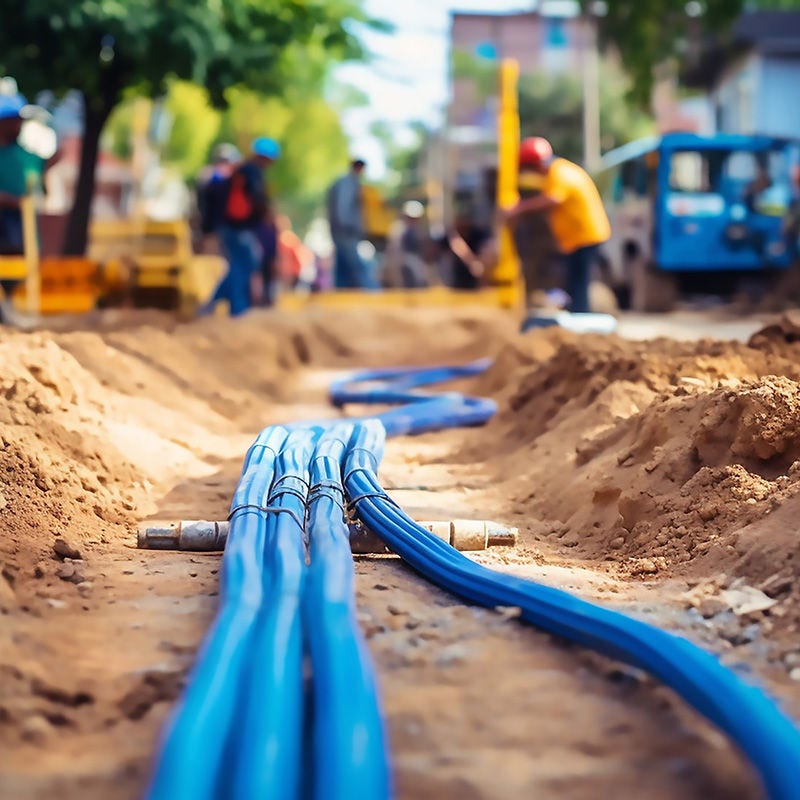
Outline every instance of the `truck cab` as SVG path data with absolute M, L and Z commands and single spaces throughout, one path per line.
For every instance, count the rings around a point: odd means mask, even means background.
M 792 197 L 791 167 L 798 161 L 799 143 L 771 137 L 722 134 L 707 137 L 689 133 L 673 133 L 631 143 L 606 154 L 597 177 L 612 224 L 612 237 L 604 252 L 615 287 L 629 293 L 632 307 L 651 311 L 649 298 L 667 299 L 667 286 L 689 276 L 703 277 L 703 281 L 712 291 L 719 276 L 788 268 L 791 263 L 791 250 L 783 234 L 783 221 Z

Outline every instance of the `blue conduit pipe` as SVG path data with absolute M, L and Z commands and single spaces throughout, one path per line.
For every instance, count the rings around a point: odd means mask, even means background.
M 275 463 L 288 435 L 285 428 L 271 427 L 262 432 L 247 453 L 241 477 L 232 501 L 233 513 L 222 566 L 219 612 L 200 652 L 188 686 L 171 719 L 147 796 L 152 800 L 212 800 L 226 796 L 226 784 L 229 773 L 225 750 L 228 734 L 233 728 L 239 708 L 240 688 L 249 656 L 249 647 L 264 594 L 262 579 L 267 518 L 256 509 L 263 505 L 273 479 Z
M 293 800 L 306 795 L 309 767 L 314 767 L 313 798 L 384 800 L 392 795 L 383 727 L 378 707 L 373 672 L 354 616 L 353 571 L 348 532 L 344 522 L 340 463 L 353 427 L 347 424 L 324 435 L 321 428 L 266 428 L 249 450 L 231 507 L 229 539 L 223 557 L 220 611 L 202 649 L 188 687 L 171 720 L 147 795 L 150 800 L 243 799 Z M 304 629 L 313 663 L 314 734 L 303 729 L 309 717 L 304 686 Z M 310 511 L 312 570 L 306 568 L 306 511 Z M 305 740 L 312 740 L 312 753 L 303 751 Z M 314 480 L 314 492 L 309 493 L 309 481 Z
M 360 424 L 353 437 L 345 461 L 345 488 L 361 519 L 397 554 L 431 582 L 469 601 L 489 607 L 502 606 L 520 607 L 522 619 L 543 629 L 651 673 L 680 694 L 691 705 L 732 738 L 753 764 L 772 800 L 798 800 L 800 796 L 800 731 L 759 689 L 746 684 L 714 658 L 685 639 L 621 614 L 598 606 L 557 589 L 493 571 L 475 563 L 414 522 L 383 492 L 376 475 L 386 437 L 379 419 Z
M 344 493 L 341 480 L 341 465 L 353 431 L 351 424 L 332 427 L 320 437 L 311 465 L 311 484 L 308 507 L 310 559 L 304 607 L 309 647 L 313 668 L 313 799 L 318 800 L 352 800 L 356 798 L 383 798 L 391 796 L 388 756 L 371 663 L 356 619 L 354 596 L 354 568 L 344 510 Z
M 262 798 L 273 800 L 296 800 L 302 787 L 304 702 L 303 641 L 301 618 L 301 601 L 306 574 L 305 517 L 309 480 L 309 466 L 319 429 L 301 429 L 290 432 L 278 457 L 274 478 L 264 505 L 269 510 L 262 562 L 262 591 L 261 602 L 248 650 L 248 658 L 237 704 L 240 713 L 228 742 L 230 787 L 224 797 L 246 800 Z

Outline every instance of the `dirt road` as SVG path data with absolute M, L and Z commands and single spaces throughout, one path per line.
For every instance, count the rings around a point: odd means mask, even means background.
M 791 323 L 744 342 L 652 340 L 646 343 L 549 331 L 517 336 L 514 321 L 494 313 L 383 312 L 348 315 L 317 312 L 296 319 L 272 315 L 180 325 L 161 315 L 106 315 L 82 329 L 0 335 L 2 407 L 0 411 L 0 564 L 0 797 L 133 798 L 141 795 L 164 721 L 216 609 L 220 556 L 136 551 L 135 525 L 146 518 L 224 517 L 248 442 L 268 423 L 337 415 L 325 402 L 325 386 L 342 368 L 452 362 L 493 354 L 496 363 L 487 374 L 458 388 L 497 398 L 501 413 L 486 428 L 391 440 L 382 468 L 384 486 L 416 518 L 479 517 L 519 525 L 522 543 L 476 556 L 486 564 L 571 590 L 677 631 L 712 650 L 744 676 L 765 687 L 800 721 L 799 552 L 794 526 L 800 495 L 800 343 Z M 747 766 L 727 742 L 672 694 L 646 677 L 518 624 L 510 615 L 468 607 L 425 584 L 392 556 L 357 558 L 359 615 L 380 675 L 400 798 L 500 798 L 519 797 L 756 798 L 760 791 Z M 745 339 L 761 322 L 745 321 L 727 334 Z M 630 319 L 627 332 L 645 336 L 647 320 Z

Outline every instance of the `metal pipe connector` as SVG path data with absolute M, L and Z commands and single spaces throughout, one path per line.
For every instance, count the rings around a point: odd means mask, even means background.
M 145 549 L 215 552 L 224 550 L 229 528 L 229 521 L 181 520 L 140 526 L 138 533 L 138 548 Z M 482 550 L 492 546 L 516 546 L 519 529 L 502 526 L 494 522 L 477 520 L 423 521 L 417 523 L 458 550 Z M 356 554 L 372 554 L 389 552 L 379 537 L 358 520 L 349 524 L 351 551 Z

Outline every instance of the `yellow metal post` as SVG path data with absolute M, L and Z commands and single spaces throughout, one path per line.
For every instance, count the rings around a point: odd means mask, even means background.
M 519 65 L 515 59 L 503 59 L 500 65 L 500 97 L 498 119 L 498 163 L 496 203 L 498 208 L 508 208 L 518 203 L 518 157 L 520 133 L 517 91 L 518 87 Z M 521 304 L 523 296 L 522 280 L 519 259 L 511 231 L 507 225 L 502 225 L 498 233 L 498 260 L 492 276 L 492 283 L 500 289 L 508 307 L 515 307 Z
M 29 194 L 20 200 L 20 209 L 22 217 L 24 249 L 24 256 L 26 268 L 25 282 L 26 304 L 26 309 L 30 314 L 38 315 L 40 311 L 40 269 L 39 248 L 36 221 L 36 214 L 33 196 Z

